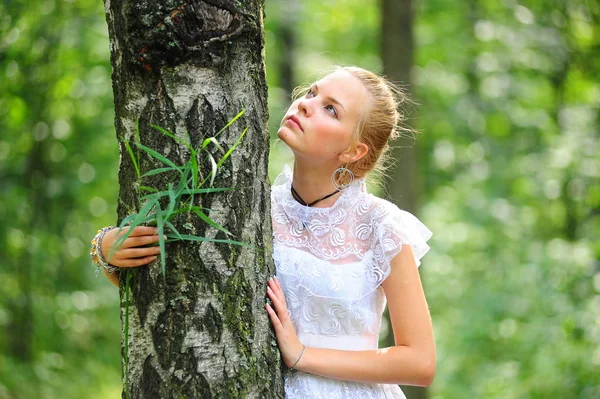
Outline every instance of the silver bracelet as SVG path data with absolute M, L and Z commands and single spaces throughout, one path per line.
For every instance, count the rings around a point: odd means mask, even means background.
M 300 353 L 293 365 L 290 368 L 290 370 L 296 370 L 295 368 L 297 364 L 302 356 L 306 348 L 306 347 L 303 343 L 303 348 Z
M 101 248 L 102 239 L 106 233 L 116 226 L 106 226 L 100 229 L 99 229 L 95 237 L 91 241 L 92 246 L 90 250 L 90 254 L 92 262 L 96 264 L 96 277 L 98 277 L 100 272 L 100 265 L 110 274 L 114 273 L 118 268 L 114 266 L 109 265 L 107 261 L 103 258 Z

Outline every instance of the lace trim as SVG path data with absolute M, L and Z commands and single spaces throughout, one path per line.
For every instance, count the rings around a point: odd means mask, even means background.
M 295 201 L 290 193 L 292 173 L 287 164 L 283 172 L 278 176 L 272 189 L 272 202 L 273 236 L 276 243 L 281 243 L 287 246 L 306 249 L 319 258 L 330 261 L 338 261 L 352 257 L 358 260 L 362 259 L 369 250 L 373 250 L 376 262 L 390 261 L 401 249 L 404 243 L 412 246 L 416 265 L 420 266 L 420 260 L 430 248 L 426 243 L 433 233 L 413 215 L 396 207 L 394 204 L 366 193 L 364 179 L 357 180 L 348 187 L 330 208 L 312 208 L 304 206 Z

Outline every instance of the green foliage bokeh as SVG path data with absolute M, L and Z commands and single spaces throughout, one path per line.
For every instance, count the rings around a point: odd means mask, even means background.
M 419 104 L 411 124 L 421 132 L 415 148 L 419 156 L 419 217 L 434 233 L 431 252 L 424 258 L 421 270 L 435 329 L 438 358 L 437 375 L 429 393 L 432 398 L 600 398 L 600 6 L 594 1 L 468 1 L 430 0 L 415 3 L 415 64 L 412 71 L 412 93 Z M 115 223 L 117 194 L 118 148 L 114 128 L 107 27 L 101 2 L 36 0 L 0 3 L 0 273 L 0 398 L 113 398 L 121 395 L 119 293 L 103 278 L 96 280 L 88 255 L 89 241 L 100 227 Z M 352 0 L 294 2 L 267 0 L 266 51 L 269 85 L 270 131 L 273 138 L 290 96 L 282 86 L 282 26 L 291 26 L 295 39 L 292 68 L 296 84 L 311 81 L 336 64 L 355 64 L 378 71 L 383 69 L 379 53 L 380 13 L 377 3 Z M 274 177 L 291 156 L 280 142 L 272 149 L 270 174 Z M 23 342 L 13 341 L 15 324 L 23 328 Z

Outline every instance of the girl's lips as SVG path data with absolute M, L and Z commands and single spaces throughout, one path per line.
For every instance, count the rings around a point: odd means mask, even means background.
M 291 124 L 296 126 L 299 130 L 303 131 L 302 127 L 299 122 L 297 118 L 293 115 L 287 118 L 286 122 L 290 122 Z

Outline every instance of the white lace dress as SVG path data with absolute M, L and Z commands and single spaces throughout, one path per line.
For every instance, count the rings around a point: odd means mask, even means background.
M 386 304 L 386 298 L 381 284 L 390 273 L 390 260 L 401 251 L 403 243 L 411 245 L 417 266 L 420 258 L 430 249 L 426 242 L 432 235 L 431 231 L 414 216 L 389 202 L 367 193 L 364 179 L 357 180 L 345 190 L 330 208 L 309 208 L 295 201 L 290 192 L 292 172 L 287 165 L 272 186 L 272 216 L 276 273 L 284 291 L 289 312 L 300 342 L 307 346 L 345 350 L 366 350 L 377 349 L 382 313 Z M 391 384 L 372 384 L 343 381 L 297 371 L 285 373 L 285 395 L 287 399 L 332 398 L 405 398 L 399 386 Z

